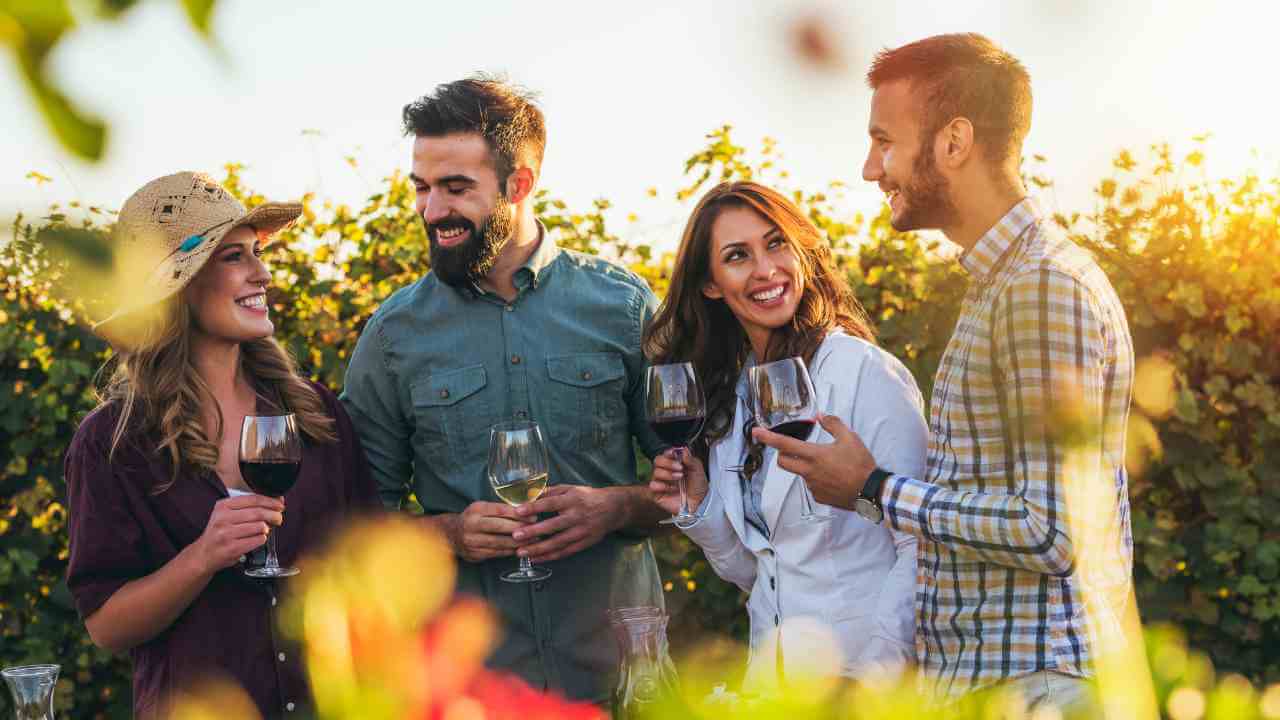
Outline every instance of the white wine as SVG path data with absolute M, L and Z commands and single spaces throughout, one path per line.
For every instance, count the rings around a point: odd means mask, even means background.
M 548 478 L 548 474 L 545 472 L 527 477 L 506 484 L 495 486 L 495 491 L 499 498 L 510 505 L 517 506 L 536 500 L 546 489 Z

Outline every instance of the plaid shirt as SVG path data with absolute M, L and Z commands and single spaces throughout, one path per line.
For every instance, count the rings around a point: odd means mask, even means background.
M 1134 360 L 1125 313 L 1110 283 L 1093 259 L 1044 219 L 1034 199 L 1020 202 L 959 259 L 972 278 L 954 334 L 939 364 L 930 405 L 930 441 L 925 480 L 893 475 L 882 488 L 883 507 L 892 527 L 921 538 L 917 585 L 917 652 L 926 692 L 939 700 L 1043 669 L 1087 677 L 1099 637 L 1119 637 L 1119 614 L 1129 596 L 1132 552 L 1124 452 Z

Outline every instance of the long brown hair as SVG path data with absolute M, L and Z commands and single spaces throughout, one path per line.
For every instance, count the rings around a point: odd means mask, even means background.
M 835 264 L 831 248 L 814 223 L 792 202 L 776 191 L 754 182 L 718 184 L 700 199 L 685 227 L 668 292 L 644 337 L 644 351 L 653 363 L 691 362 L 705 389 L 707 404 L 707 423 L 695 450 L 705 461 L 709 446 L 729 432 L 735 406 L 735 388 L 750 348 L 744 329 L 723 300 L 708 299 L 702 292 L 709 279 L 713 224 L 726 207 L 744 207 L 753 210 L 779 230 L 799 264 L 804 289 L 791 323 L 772 333 L 762 362 L 799 355 L 808 363 L 830 330 L 837 329 L 874 343 L 874 333 L 864 311 Z
M 102 373 L 112 367 L 110 379 L 98 394 L 99 406 L 119 403 L 119 412 L 108 457 L 113 461 L 117 448 L 127 439 L 156 443 L 153 450 L 167 454 L 172 469 L 169 482 L 149 489 L 154 493 L 163 492 L 175 483 L 184 468 L 213 472 L 216 465 L 224 430 L 220 412 L 212 438 L 205 430 L 202 409 L 217 402 L 207 384 L 197 372 L 191 358 L 191 333 L 193 321 L 189 307 L 180 293 L 165 300 L 134 327 L 130 342 L 112 342 L 115 354 L 102 369 Z M 267 337 L 240 343 L 240 363 L 244 373 L 261 401 L 276 411 L 294 413 L 301 433 L 312 442 L 336 443 L 335 423 L 316 391 L 299 377 L 295 361 L 274 337 Z

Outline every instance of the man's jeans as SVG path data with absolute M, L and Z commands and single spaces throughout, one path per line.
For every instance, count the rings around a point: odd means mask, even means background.
M 1043 707 L 1055 707 L 1060 711 L 1063 718 L 1089 718 L 1100 717 L 1102 712 L 1089 681 L 1084 679 L 1049 670 L 1043 670 L 1009 681 L 1010 687 L 1019 690 L 1023 697 L 1028 715 Z

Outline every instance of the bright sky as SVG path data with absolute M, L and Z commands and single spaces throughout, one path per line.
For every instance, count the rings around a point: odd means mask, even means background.
M 874 51 L 936 33 L 969 30 L 984 33 L 1020 58 L 1032 73 L 1036 109 L 1026 152 L 1045 154 L 1058 188 L 1048 202 L 1053 209 L 1088 211 L 1091 187 L 1108 174 L 1114 152 L 1167 139 L 1186 152 L 1191 136 L 1210 130 L 1208 173 L 1217 178 L 1249 169 L 1277 175 L 1280 143 L 1274 130 L 1280 103 L 1274 90 L 1276 6 L 1271 3 L 1110 0 L 1052 0 L 992 2 L 813 3 L 758 0 L 711 2 L 482 2 L 441 4 L 410 0 L 313 0 L 307 3 L 219 0 L 214 28 L 224 55 L 211 52 L 189 29 L 176 2 L 149 0 L 117 23 L 92 24 L 73 35 L 55 55 L 56 72 L 81 102 L 112 125 L 105 161 L 93 167 L 73 160 L 57 148 L 37 117 L 7 57 L 0 67 L 0 214 L 43 211 L 50 202 L 74 199 L 117 208 L 131 191 L 153 177 L 185 168 L 219 173 L 227 160 L 246 163 L 248 184 L 275 199 L 295 199 L 307 191 L 355 205 L 379 188 L 379 178 L 409 165 L 410 143 L 399 135 L 400 107 L 437 85 L 482 70 L 501 73 L 540 93 L 550 132 L 541 184 L 579 208 L 602 196 L 641 219 L 623 233 L 673 245 L 689 209 L 671 200 L 686 158 L 702 147 L 705 133 L 729 122 L 739 143 L 755 149 L 764 134 L 777 138 L 794 186 L 816 189 L 837 178 L 853 185 L 848 207 L 874 213 L 882 199 L 860 176 L 870 95 L 861 79 Z M 800 60 L 791 43 L 793 22 L 817 12 L 848 60 L 843 74 L 820 70 Z M 55 178 L 43 187 L 23 178 L 30 169 Z M 646 198 L 648 187 L 658 187 L 660 199 Z

